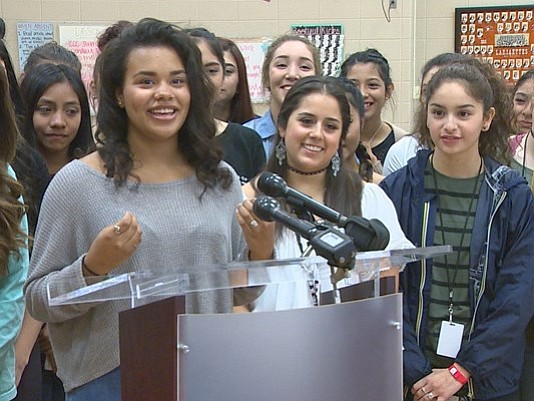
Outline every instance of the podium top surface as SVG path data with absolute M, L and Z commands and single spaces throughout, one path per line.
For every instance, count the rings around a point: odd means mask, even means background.
M 313 280 L 324 283 L 326 287 L 330 286 L 331 269 L 323 257 L 313 257 L 279 260 L 236 262 L 224 266 L 215 265 L 204 268 L 181 266 L 170 270 L 147 269 L 119 275 L 111 274 L 99 277 L 87 277 L 85 286 L 65 293 L 63 288 L 73 288 L 61 282 L 48 284 L 48 298 L 51 306 L 98 302 L 121 299 L 138 299 L 179 295 L 206 290 L 238 288 L 290 282 L 306 282 Z M 355 267 L 346 276 L 355 283 L 378 279 L 380 273 L 388 270 L 393 266 L 403 268 L 405 264 L 424 259 L 451 253 L 453 248 L 447 245 L 430 247 L 394 250 L 365 252 L 358 253 L 355 258 Z

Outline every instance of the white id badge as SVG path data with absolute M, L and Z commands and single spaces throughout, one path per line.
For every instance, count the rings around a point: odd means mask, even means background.
M 438 344 L 436 353 L 439 355 L 452 358 L 456 358 L 456 357 L 461 346 L 464 327 L 464 325 L 448 321 L 442 321 Z

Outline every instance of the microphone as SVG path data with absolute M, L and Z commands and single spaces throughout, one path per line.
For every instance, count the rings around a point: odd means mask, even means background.
M 349 236 L 334 228 L 323 225 L 317 225 L 307 221 L 296 218 L 292 216 L 281 208 L 279 203 L 276 199 L 261 194 L 254 202 L 253 207 L 253 211 L 259 219 L 266 221 L 276 221 L 305 238 L 307 239 L 312 247 L 318 255 L 327 259 L 330 265 L 347 269 L 352 269 L 354 264 L 356 249 L 352 240 Z
M 306 208 L 308 211 L 345 229 L 345 231 L 352 239 L 357 250 L 360 251 L 366 251 L 383 250 L 389 242 L 390 236 L 389 231 L 383 223 L 377 219 L 368 219 L 358 216 L 347 217 L 317 201 L 309 196 L 289 187 L 284 179 L 278 175 L 270 172 L 264 172 L 260 176 L 257 182 L 258 189 L 267 195 L 281 198 L 285 198 L 288 203 L 296 207 Z
M 279 198 L 285 198 L 288 203 L 296 207 L 301 207 L 305 208 L 313 214 L 317 215 L 324 219 L 343 227 L 343 223 L 347 218 L 336 211 L 315 200 L 311 197 L 296 190 L 288 186 L 285 180 L 279 175 L 269 172 L 263 172 L 260 176 L 257 182 L 258 189 L 267 195 Z
M 276 221 L 307 239 L 310 239 L 313 235 L 313 231 L 316 230 L 316 226 L 312 223 L 304 220 L 297 219 L 281 209 L 279 202 L 275 199 L 271 197 L 263 195 L 260 195 L 255 201 L 253 205 L 253 213 L 262 220 L 271 222 Z

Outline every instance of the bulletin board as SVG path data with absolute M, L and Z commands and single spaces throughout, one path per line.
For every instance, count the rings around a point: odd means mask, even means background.
M 513 85 L 527 70 L 534 68 L 534 4 L 518 6 L 455 8 L 455 51 L 461 53 L 470 55 L 489 63 L 503 76 L 506 82 Z
M 261 80 L 261 74 L 264 56 L 272 40 L 265 38 L 256 38 L 254 39 L 232 39 L 236 44 L 243 55 L 247 71 L 247 77 L 251 98 L 253 103 L 263 103 L 267 101 L 268 97 L 264 90 Z
M 312 25 L 306 24 L 304 25 L 291 25 L 291 30 L 293 34 L 301 35 L 306 37 L 316 46 L 319 51 L 323 75 L 328 76 L 338 76 L 343 59 L 344 37 L 343 24 L 330 24 Z

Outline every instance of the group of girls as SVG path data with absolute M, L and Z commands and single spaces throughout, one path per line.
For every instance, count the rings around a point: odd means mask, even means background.
M 531 243 L 534 227 L 532 194 L 522 176 L 508 167 L 512 114 L 506 87 L 490 66 L 462 56 L 443 55 L 427 63 L 415 133 L 416 147 L 406 161 L 416 155 L 417 148 L 426 148 L 397 173 L 387 177 L 381 186 L 393 201 L 402 228 L 408 239 L 417 246 L 452 244 L 454 254 L 407 267 L 400 282 L 405 298 L 404 319 L 404 370 L 408 398 L 442 401 L 467 397 L 484 400 L 519 400 L 531 395 L 522 385 L 523 395 L 517 391 L 525 354 L 525 330 L 534 310 L 534 275 L 528 264 L 533 254 Z M 285 49 L 276 40 L 267 53 L 264 67 L 264 85 L 272 92 L 271 108 L 263 118 L 250 122 L 258 131 L 265 129 L 263 137 L 268 157 L 267 169 L 281 174 L 291 186 L 344 213 L 363 213 L 363 195 L 357 193 L 362 184 L 349 180 L 338 164 L 340 147 L 346 146 L 347 112 L 333 89 L 337 85 L 320 78 L 302 78 L 313 66 L 313 55 L 300 40 L 284 40 Z M 346 69 L 343 75 L 354 81 L 365 95 L 362 137 L 368 154 L 380 160 L 380 144 L 387 148 L 395 142 L 395 128 L 379 119 L 373 120 L 373 108 L 390 96 L 388 82 L 375 59 L 382 59 L 370 50 L 371 55 L 350 57 L 365 60 L 359 68 L 371 71 L 363 78 L 364 72 Z M 252 258 L 283 257 L 295 256 L 306 252 L 301 239 L 281 227 L 260 221 L 252 212 L 252 202 L 246 200 L 239 209 L 239 218 Z M 254 306 L 260 309 L 270 302 L 269 308 L 292 307 L 295 296 L 286 292 L 282 303 L 278 297 L 263 293 Z M 455 352 L 443 353 L 440 342 L 454 342 Z M 258 194 L 253 181 L 243 188 L 251 198 Z M 374 125 L 370 137 L 363 134 L 367 123 Z M 457 336 L 452 338 L 445 324 L 456 327 Z M 283 79 L 276 79 L 278 71 L 286 69 Z M 380 96 L 369 93 L 370 89 L 381 89 Z M 301 52 L 288 53 L 292 46 Z M 273 77 L 265 73 L 273 69 Z M 522 114 L 531 112 L 528 106 Z
M 380 186 L 373 185 L 390 148 L 403 133 L 381 118 L 382 107 L 393 91 L 388 62 L 374 49 L 351 56 L 343 68 L 343 78 L 322 77 L 317 50 L 308 40 L 286 34 L 273 42 L 266 54 L 261 81 L 272 96 L 268 112 L 246 123 L 260 134 L 267 163 L 265 169 L 282 175 L 291 186 L 346 215 L 380 218 L 392 233 L 388 248 L 453 244 L 455 253 L 406 267 L 400 282 L 404 297 L 404 376 L 408 398 L 443 401 L 467 396 L 478 400 L 516 400 L 525 347 L 524 333 L 534 309 L 534 273 L 527 263 L 533 258 L 534 202 L 527 182 L 507 166 L 510 105 L 506 106 L 498 78 L 477 61 L 460 61 L 441 68 L 428 82 L 418 111 L 416 131 L 423 150 L 396 173 L 388 175 Z M 239 259 L 256 260 L 299 256 L 307 253 L 305 241 L 277 224 L 260 221 L 251 207 L 258 192 L 254 176 L 261 171 L 238 175 L 230 165 L 222 138 L 240 101 L 227 100 L 245 95 L 240 85 L 224 84 L 223 73 L 239 65 L 235 53 L 225 58 L 209 32 L 196 29 L 185 31 L 163 21 L 145 19 L 125 27 L 119 36 L 106 45 L 100 57 L 96 152 L 81 144 L 63 147 L 76 121 L 81 128 L 87 98 L 78 96 L 75 83 L 63 87 L 63 99 L 55 99 L 58 81 L 43 89 L 30 112 L 37 145 L 54 177 L 42 201 L 25 291 L 28 310 L 36 320 L 47 322 L 60 376 L 70 401 L 99 399 L 120 400 L 118 313 L 129 306 L 121 301 L 51 308 L 47 300 L 49 284 L 64 292 L 85 286 L 88 277 L 150 269 L 220 265 Z M 188 312 L 232 312 L 232 292 L 218 291 L 198 294 L 187 301 Z M 268 309 L 277 298 L 262 293 L 255 303 L 256 310 Z M 459 352 L 442 355 L 439 341 L 455 342 Z M 442 327 L 447 324 L 460 329 L 453 339 Z M 15 207 L 20 193 L 15 184 L 9 193 Z M 11 238 L 26 238 L 17 231 Z M 249 109 L 240 119 L 252 117 Z
M 508 167 L 512 114 L 507 88 L 490 66 L 462 56 L 445 56 L 429 62 L 415 129 L 418 147 L 426 148 L 396 173 L 386 177 L 381 185 L 393 202 L 401 226 L 408 240 L 417 246 L 453 244 L 454 254 L 408 266 L 402 275 L 401 288 L 404 294 L 404 375 L 408 399 L 445 401 L 451 399 L 510 400 L 529 399 L 519 393 L 518 386 L 525 355 L 525 330 L 534 310 L 534 273 L 528 266 L 533 255 L 531 243 L 534 232 L 534 204 L 531 191 L 522 176 Z M 339 152 L 347 143 L 346 131 L 350 125 L 346 106 L 339 102 L 339 85 L 324 78 L 298 76 L 299 68 L 311 69 L 310 53 L 295 40 L 303 53 L 296 56 L 280 51 L 275 40 L 267 53 L 264 69 L 287 69 L 287 75 L 275 85 L 269 81 L 275 105 L 261 120 L 255 120 L 257 129 L 268 128 L 275 133 L 266 150 L 272 149 L 266 168 L 283 176 L 291 186 L 345 214 L 364 214 L 361 186 L 339 161 Z M 364 78 L 364 71 L 343 72 L 365 93 L 362 136 L 370 157 L 382 156 L 376 138 L 386 148 L 395 142 L 395 128 L 380 119 L 373 120 L 373 108 L 388 97 L 388 82 L 381 71 L 374 51 L 366 51 L 370 54 L 359 68 L 370 71 Z M 252 258 L 283 257 L 295 256 L 306 252 L 301 239 L 281 227 L 258 220 L 252 210 L 252 202 L 246 200 L 239 209 L 239 218 Z M 254 306 L 261 309 L 268 301 L 275 308 L 293 307 L 296 295 L 285 292 L 284 302 L 268 293 L 262 294 Z M 254 180 L 243 188 L 251 198 L 258 194 Z M 454 342 L 455 352 L 442 352 L 440 343 Z M 363 136 L 367 122 L 374 125 L 370 136 Z M 372 93 L 366 85 L 373 89 L 382 88 L 379 96 Z M 454 336 L 447 330 L 448 325 L 457 328 Z M 383 214 L 388 204 L 383 202 Z

